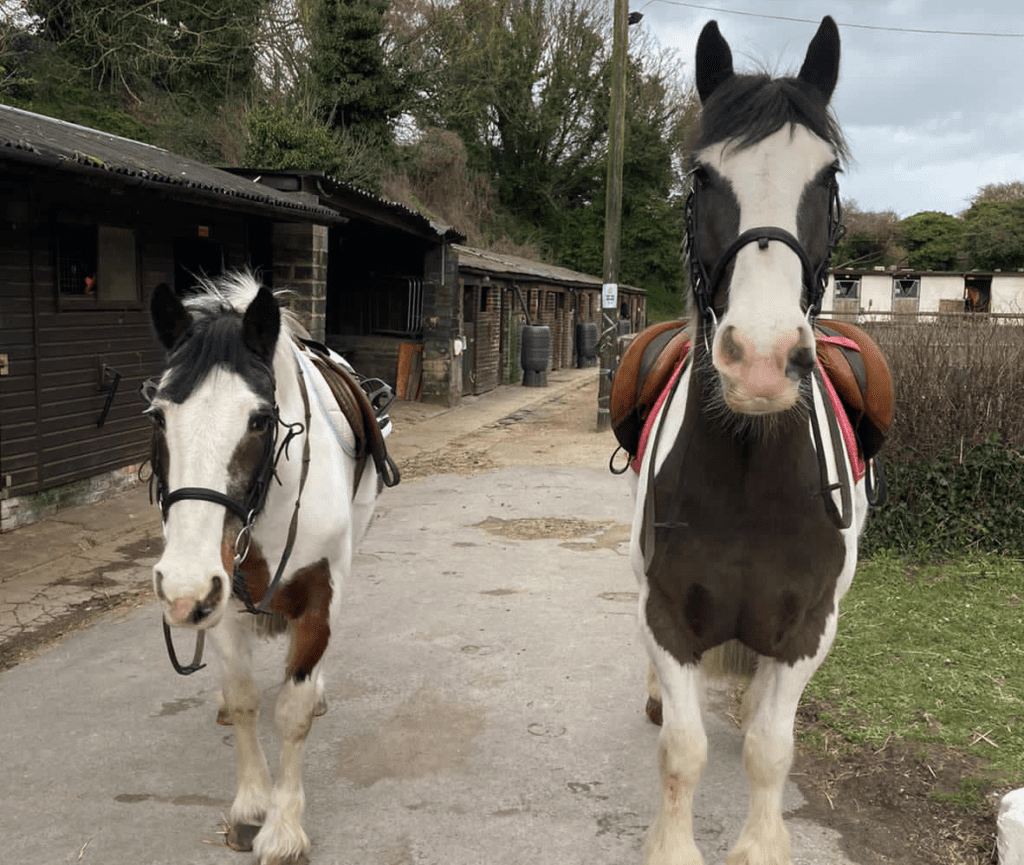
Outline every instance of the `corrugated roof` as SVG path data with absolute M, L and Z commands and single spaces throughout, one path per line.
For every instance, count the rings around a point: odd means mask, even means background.
M 254 208 L 295 220 L 332 223 L 340 220 L 335 211 L 298 196 L 289 195 L 253 181 L 151 145 L 0 104 L 0 158 L 103 179 L 111 184 L 130 186 L 148 185 L 162 187 L 205 199 L 216 206 Z
M 488 251 L 456 244 L 452 247 L 458 252 L 460 267 L 506 277 L 537 280 L 587 288 L 600 288 L 603 282 L 601 278 L 564 268 L 512 255 Z M 643 293 L 642 289 L 620 284 L 620 288 Z
M 464 234 L 456 228 L 433 221 L 418 211 L 402 203 L 387 199 L 340 180 L 322 171 L 290 169 L 267 170 L 239 167 L 226 170 L 270 186 L 280 188 L 297 188 L 288 185 L 292 183 L 319 197 L 322 203 L 348 218 L 398 226 L 425 237 L 450 242 L 460 242 L 466 239 Z

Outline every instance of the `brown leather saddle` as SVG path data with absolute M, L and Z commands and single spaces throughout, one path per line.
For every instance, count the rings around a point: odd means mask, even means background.
M 893 418 L 894 396 L 891 375 L 884 357 L 874 340 L 858 327 L 842 321 L 819 320 L 816 324 L 818 360 L 838 393 L 856 435 L 863 456 L 866 460 L 877 454 L 885 439 Z M 621 447 L 634 459 L 638 451 L 644 424 L 677 365 L 687 358 L 689 347 L 686 320 L 674 320 L 653 325 L 638 334 L 627 349 L 615 374 L 610 401 L 611 426 Z M 825 341 L 823 337 L 852 342 L 857 347 Z
M 386 420 L 385 410 L 391 399 L 383 404 L 377 396 L 371 397 L 364 389 L 363 383 L 356 375 L 334 360 L 326 346 L 312 340 L 302 339 L 300 347 L 323 377 L 355 437 L 355 457 L 360 466 L 368 458 L 372 458 L 378 473 L 385 486 L 392 487 L 400 482 L 400 472 L 388 453 L 385 439 L 380 421 L 382 417 Z M 356 471 L 357 484 L 362 471 Z

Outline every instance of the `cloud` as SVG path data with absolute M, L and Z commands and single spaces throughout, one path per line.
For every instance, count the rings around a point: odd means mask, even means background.
M 893 209 L 902 216 L 929 209 L 958 213 L 982 185 L 1024 178 L 1024 38 L 907 32 L 892 28 L 1024 35 L 1024 4 L 979 0 L 966 4 L 959 0 L 838 0 L 827 5 L 811 0 L 772 4 L 740 0 L 715 0 L 707 5 L 739 12 L 756 13 L 759 17 L 696 9 L 662 0 L 653 0 L 643 7 L 646 25 L 662 45 L 674 48 L 691 65 L 698 32 L 709 19 L 716 18 L 732 49 L 736 69 L 746 71 L 766 69 L 778 75 L 797 71 L 819 20 L 826 11 L 839 23 L 843 49 L 841 74 L 833 106 L 848 138 L 855 161 L 844 181 L 844 192 L 866 210 Z M 806 19 L 815 23 L 764 17 L 770 15 Z M 864 29 L 853 24 L 891 29 Z

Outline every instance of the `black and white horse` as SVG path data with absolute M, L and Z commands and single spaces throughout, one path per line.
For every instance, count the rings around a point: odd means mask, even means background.
M 166 625 L 211 634 L 223 659 L 222 718 L 234 725 L 237 748 L 237 790 L 229 815 L 228 843 L 237 849 L 254 849 L 262 864 L 306 862 L 310 843 L 301 823 L 305 803 L 302 779 L 303 748 L 316 711 L 324 709 L 321 663 L 339 608 L 342 579 L 350 572 L 355 546 L 369 525 L 380 484 L 374 462 L 359 455 L 357 435 L 337 409 L 331 390 L 296 337 L 304 334 L 300 326 L 250 274 L 238 274 L 203 284 L 203 291 L 183 304 L 165 284 L 153 291 L 151 310 L 157 334 L 168 351 L 166 368 L 150 392 L 149 414 L 154 424 L 153 467 L 164 517 L 164 550 L 152 573 Z M 256 733 L 261 690 L 251 672 L 252 637 L 282 632 L 291 638 L 286 677 L 276 701 L 274 720 L 281 744 L 279 772 L 273 781 Z M 173 663 L 181 670 L 169 641 Z
M 840 233 L 836 176 L 846 148 L 828 105 L 838 78 L 840 45 L 837 25 L 826 16 L 813 39 L 797 77 L 734 74 L 730 49 L 713 21 L 702 30 L 696 50 L 696 82 L 703 110 L 692 156 L 693 195 L 689 205 L 688 248 L 691 267 L 691 356 L 657 413 L 639 473 L 630 555 L 639 583 L 641 629 L 663 703 L 659 755 L 662 796 L 660 812 L 645 841 L 647 865 L 695 865 L 704 861 L 693 840 L 693 795 L 707 758 L 707 740 L 702 719 L 702 655 L 735 640 L 757 655 L 756 672 L 745 700 L 743 762 L 750 790 L 749 815 L 728 860 L 731 865 L 789 865 L 790 839 L 782 818 L 782 791 L 793 757 L 793 720 L 803 689 L 828 652 L 836 632 L 839 602 L 851 583 L 856 566 L 858 538 L 867 510 L 864 482 L 856 477 L 816 362 L 813 324 L 823 295 L 831 250 Z

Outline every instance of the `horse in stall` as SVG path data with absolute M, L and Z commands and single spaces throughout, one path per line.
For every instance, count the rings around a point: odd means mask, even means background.
M 182 302 L 166 284 L 156 287 L 151 298 L 151 316 L 159 339 L 168 352 L 165 371 L 144 390 L 153 427 L 152 469 L 163 517 L 164 551 L 153 569 L 155 591 L 163 607 L 164 629 L 172 664 L 184 675 L 199 670 L 204 636 L 209 631 L 223 659 L 221 721 L 235 725 L 238 784 L 226 830 L 228 844 L 236 850 L 254 850 L 261 865 L 307 863 L 310 842 L 300 822 L 306 805 L 301 775 L 304 746 L 314 716 L 326 710 L 320 666 L 340 607 L 341 580 L 351 571 L 354 548 L 368 527 L 382 482 L 398 483 L 372 406 L 356 381 L 337 371 L 339 358 L 312 351 L 301 324 L 249 273 L 238 273 L 202 283 L 198 294 Z M 274 721 L 281 743 L 279 773 L 273 782 L 257 733 L 261 689 L 251 673 L 252 638 L 283 633 L 290 637 L 286 676 L 276 701 Z M 186 667 L 178 663 L 168 626 L 197 631 L 195 659 Z
M 867 513 L 865 482 L 854 473 L 815 356 L 814 324 L 823 297 L 832 247 L 841 235 L 837 177 L 847 149 L 828 105 L 838 78 L 840 46 L 838 27 L 826 16 L 812 39 L 797 77 L 735 74 L 730 48 L 713 20 L 704 27 L 697 44 L 695 75 L 703 112 L 690 166 L 694 188 L 687 209 L 691 285 L 688 355 L 655 411 L 638 471 L 630 555 L 638 579 L 641 634 L 650 659 L 652 699 L 661 700 L 660 762 L 661 810 L 645 841 L 647 865 L 697 865 L 704 861 L 693 840 L 692 797 L 708 756 L 702 716 L 703 663 L 713 656 L 756 659 L 756 670 L 744 701 L 743 765 L 749 780 L 749 814 L 727 861 L 732 865 L 788 865 L 791 861 L 789 834 L 782 820 L 782 789 L 792 761 L 794 718 L 803 689 L 828 652 L 836 632 L 839 602 L 851 583 L 856 566 L 858 537 Z

